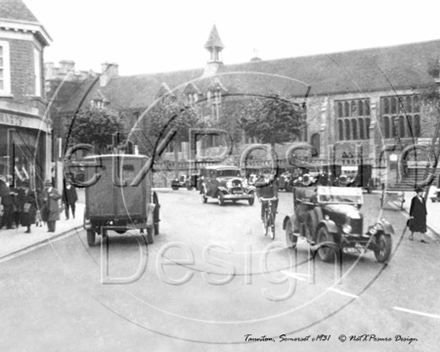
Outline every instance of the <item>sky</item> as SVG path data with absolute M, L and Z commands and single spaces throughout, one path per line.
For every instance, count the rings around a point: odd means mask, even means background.
M 440 39 L 440 0 L 397 1 L 393 0 L 348 1 L 338 0 L 251 0 L 184 0 L 23 0 L 52 37 L 53 41 L 45 51 L 45 61 L 57 64 L 62 60 L 74 60 L 76 70 L 101 72 L 101 64 L 105 62 L 115 62 L 119 64 L 119 75 L 126 75 L 174 71 L 205 67 L 209 54 L 203 47 L 214 23 L 225 46 L 223 52 L 223 63 L 228 64 L 247 62 L 256 54 L 264 60 L 320 54 Z

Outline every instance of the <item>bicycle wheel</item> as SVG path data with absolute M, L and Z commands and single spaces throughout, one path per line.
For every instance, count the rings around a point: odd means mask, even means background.
M 267 211 L 264 211 L 263 220 L 263 230 L 264 236 L 267 236 L 269 228 L 268 224 L 269 224 L 268 214 Z
M 268 226 L 267 226 L 269 230 L 271 239 L 273 240 L 275 237 L 275 226 L 274 215 L 271 211 L 269 214 L 268 221 Z

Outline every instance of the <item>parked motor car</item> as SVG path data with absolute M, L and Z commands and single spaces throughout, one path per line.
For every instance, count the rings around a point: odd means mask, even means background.
M 364 227 L 364 221 L 361 209 L 363 202 L 362 188 L 322 187 L 298 187 L 293 190 L 294 214 L 285 217 L 283 225 L 286 235 L 286 241 L 289 247 L 295 248 L 299 237 L 305 238 L 310 245 L 315 246 L 326 242 L 335 245 L 318 249 L 318 257 L 325 262 L 332 261 L 336 252 L 370 250 L 374 252 L 377 261 L 384 262 L 389 258 L 392 248 L 392 236 L 394 232 L 392 225 L 383 219 L 368 227 L 365 232 Z
M 205 166 L 201 171 L 203 177 L 200 192 L 203 203 L 207 202 L 209 198 L 216 199 L 220 205 L 224 205 L 228 201 L 235 202 L 243 200 L 248 201 L 249 205 L 254 205 L 255 188 L 249 185 L 246 179 L 241 176 L 241 169 L 235 166 L 215 165 Z
M 187 187 L 187 182 L 188 176 L 185 174 L 180 174 L 179 177 L 176 178 L 171 181 L 171 187 L 173 190 L 177 190 L 182 187 Z
M 278 180 L 278 186 L 280 190 L 284 190 L 287 192 L 291 192 L 293 187 L 292 182 L 293 184 L 293 175 L 288 171 L 284 171 L 280 176 Z

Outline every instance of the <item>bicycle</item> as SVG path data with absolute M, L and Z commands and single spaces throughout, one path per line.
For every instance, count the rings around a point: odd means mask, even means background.
M 272 240 L 275 238 L 275 219 L 276 211 L 277 210 L 273 209 L 273 205 L 272 202 L 278 200 L 276 199 L 278 198 L 275 197 L 271 198 L 261 198 L 261 202 L 267 202 L 267 205 L 264 210 L 263 215 L 264 235 L 266 236 L 269 234 Z

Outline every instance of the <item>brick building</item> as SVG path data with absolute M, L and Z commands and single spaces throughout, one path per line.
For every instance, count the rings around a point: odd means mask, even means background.
M 8 177 L 13 184 L 17 184 L 26 179 L 30 180 L 32 186 L 41 186 L 45 177 L 50 176 L 51 168 L 51 123 L 47 111 L 47 102 L 45 98 L 43 63 L 44 48 L 51 42 L 51 38 L 44 28 L 21 0 L 0 0 L 0 174 Z
M 127 111 L 131 117 L 128 126 L 134 126 L 143 113 L 163 95 L 169 95 L 185 101 L 189 104 L 203 105 L 202 114 L 205 119 L 212 121 L 237 119 L 233 108 L 254 96 L 267 96 L 275 93 L 292 98 L 299 103 L 306 105 L 307 127 L 302 136 L 291 143 L 308 143 L 313 146 L 307 159 L 316 165 L 335 163 L 341 165 L 348 171 L 363 163 L 377 166 L 380 160 L 389 161 L 388 154 L 400 152 L 410 145 L 422 146 L 433 137 L 437 120 L 432 110 L 422 104 L 419 96 L 420 90 L 439 82 L 440 40 L 336 53 L 271 60 L 252 58 L 250 62 L 230 65 L 223 63 L 221 56 L 224 46 L 214 25 L 205 47 L 209 53 L 207 65 L 199 69 L 129 76 L 119 76 L 116 64 L 109 72 L 104 65 L 101 79 L 86 97 L 87 104 L 101 104 L 104 99 L 107 107 Z M 234 157 L 230 162 L 238 162 L 239 154 L 247 144 L 259 142 L 256 138 L 251 139 L 234 128 Z M 79 89 L 72 96 L 72 101 L 78 101 L 84 97 L 85 89 Z M 287 145 L 277 145 L 276 149 L 280 159 L 284 158 Z M 185 159 L 188 155 L 185 145 L 180 148 L 180 158 Z M 61 112 L 70 113 L 69 108 L 61 107 Z

